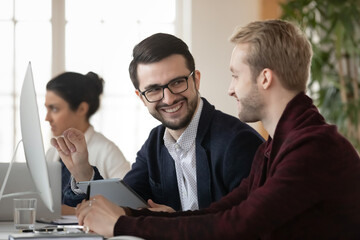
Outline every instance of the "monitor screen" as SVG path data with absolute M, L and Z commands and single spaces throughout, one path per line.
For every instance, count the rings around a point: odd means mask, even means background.
M 51 190 L 46 160 L 45 157 L 43 142 L 39 117 L 35 90 L 31 65 L 31 63 L 29 63 L 22 87 L 20 99 L 20 119 L 22 138 L 26 160 L 31 176 L 42 200 L 49 210 L 53 212 L 54 208 L 53 198 Z

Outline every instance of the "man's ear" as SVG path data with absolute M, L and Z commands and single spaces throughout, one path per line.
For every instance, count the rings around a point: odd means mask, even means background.
M 266 68 L 262 70 L 259 77 L 260 77 L 260 84 L 264 90 L 265 90 L 271 87 L 272 84 L 274 79 L 274 73 L 271 69 L 267 68 Z
M 146 100 L 145 98 L 145 101 L 143 95 L 139 92 L 140 91 L 136 89 L 135 91 L 136 95 L 140 98 L 144 105 L 146 106 L 145 102 Z
M 89 104 L 86 102 L 81 102 L 79 105 L 78 109 L 77 110 L 78 113 L 83 116 L 86 116 L 88 112 L 89 108 Z
M 197 91 L 199 91 L 200 85 L 200 79 L 201 75 L 200 71 L 196 70 L 195 70 L 193 74 L 194 80 L 195 80 L 195 84 Z

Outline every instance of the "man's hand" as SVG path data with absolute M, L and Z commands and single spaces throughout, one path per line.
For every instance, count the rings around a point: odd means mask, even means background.
M 77 182 L 82 181 L 87 181 L 91 179 L 93 172 L 92 168 L 88 161 L 88 154 L 87 147 L 84 135 L 81 131 L 71 128 L 65 131 L 61 137 L 51 139 L 51 144 L 56 148 L 59 153 L 59 155 L 65 165 L 72 175 L 73 175 Z
M 150 198 L 148 201 L 148 203 L 150 207 L 148 209 L 155 212 L 167 212 L 172 213 L 170 212 L 175 212 L 175 210 L 168 206 L 154 203 Z
M 106 199 L 103 195 L 97 195 L 88 201 L 83 200 L 76 208 L 76 217 L 77 215 L 79 225 L 83 225 L 85 230 L 89 231 L 89 230 L 104 236 L 108 238 L 113 236 L 114 227 L 119 217 L 125 215 L 125 211 L 120 207 Z

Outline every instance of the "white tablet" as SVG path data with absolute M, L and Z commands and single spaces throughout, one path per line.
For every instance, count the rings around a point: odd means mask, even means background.
M 87 192 L 88 187 L 90 184 L 90 188 L 89 197 L 97 195 L 102 195 L 112 202 L 120 206 L 125 207 L 129 207 L 134 209 L 143 208 L 147 208 L 148 204 L 132 189 L 122 180 L 118 178 L 114 178 L 110 179 L 107 179 L 91 181 L 85 181 L 77 183 L 78 187 L 84 192 Z

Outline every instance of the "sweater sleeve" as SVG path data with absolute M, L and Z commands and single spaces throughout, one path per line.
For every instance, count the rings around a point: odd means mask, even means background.
M 82 200 L 86 198 L 86 194 L 77 194 L 72 191 L 71 186 L 69 183 L 68 186 L 64 189 L 63 196 L 63 203 L 67 205 L 72 207 L 76 207 Z M 93 180 L 99 180 L 103 179 L 99 172 L 97 168 L 93 166 L 94 172 L 94 176 Z

